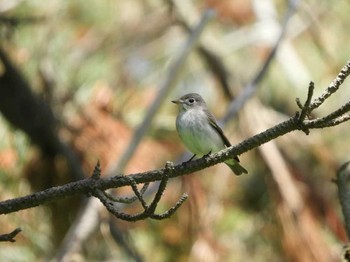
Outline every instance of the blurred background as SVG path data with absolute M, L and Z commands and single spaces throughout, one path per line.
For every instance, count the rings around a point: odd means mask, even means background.
M 215 117 L 223 120 L 225 132 L 233 145 L 295 115 L 297 108 L 295 97 L 305 101 L 309 81 L 315 81 L 315 95 L 321 94 L 350 57 L 349 13 L 350 1 L 338 1 L 227 0 L 177 1 L 140 0 L 118 1 L 0 0 L 0 200 L 6 200 L 90 176 L 97 159 L 101 161 L 103 175 L 129 174 L 163 167 L 166 161 L 182 162 L 185 150 L 175 131 L 176 106 L 170 101 L 190 92 L 201 93 Z M 342 245 L 347 242 L 335 184 L 331 183 L 339 166 L 348 160 L 349 123 L 335 127 L 312 131 L 308 136 L 301 132 L 293 132 L 240 156 L 241 162 L 250 174 L 239 177 L 233 176 L 225 165 L 221 164 L 190 175 L 171 180 L 157 210 L 163 212 L 172 206 L 185 191 L 190 197 L 171 218 L 163 221 L 148 220 L 131 223 L 115 219 L 95 200 L 81 196 L 18 212 L 1 217 L 1 235 L 19 227 L 23 228 L 15 243 L 1 243 L 0 261 L 272 261 L 339 261 Z M 206 25 L 197 45 L 183 63 L 176 84 L 170 86 L 146 129 L 140 133 L 140 143 L 135 143 L 134 131 L 138 129 L 167 79 L 174 74 L 171 67 L 207 8 L 216 10 L 216 16 Z M 349 80 L 312 117 L 324 116 L 350 99 Z M 228 114 L 229 104 L 239 97 L 243 103 L 236 114 Z M 140 212 L 140 205 L 119 206 L 125 212 L 132 214 Z M 253 82 L 255 88 L 245 104 L 241 96 Z M 117 195 L 130 194 L 130 188 L 116 190 Z M 136 149 L 126 158 L 125 152 L 132 144 Z M 257 74 L 265 66 L 266 70 L 256 82 Z M 273 48 L 277 51 L 268 64 Z

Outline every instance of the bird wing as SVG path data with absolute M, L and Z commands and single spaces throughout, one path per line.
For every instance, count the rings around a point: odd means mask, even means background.
M 220 127 L 218 125 L 213 115 L 209 113 L 206 115 L 208 115 L 209 123 L 220 136 L 224 142 L 224 144 L 228 147 L 232 146 L 231 145 L 230 141 L 227 138 Z M 238 162 L 239 162 L 239 158 L 236 156 L 233 158 Z

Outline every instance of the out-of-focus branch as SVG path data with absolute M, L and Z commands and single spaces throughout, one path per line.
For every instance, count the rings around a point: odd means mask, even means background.
M 253 95 L 258 89 L 258 85 L 263 78 L 267 73 L 272 61 L 273 61 L 284 37 L 290 20 L 296 9 L 299 1 L 297 0 L 290 0 L 288 6 L 281 28 L 280 35 L 279 35 L 275 44 L 264 62 L 250 83 L 249 82 L 243 90 L 229 106 L 229 109 L 225 116 L 223 117 L 222 122 L 226 122 L 230 119 L 236 115 L 243 106 Z
M 15 27 L 22 24 L 26 25 L 36 23 L 44 22 L 46 18 L 44 17 L 29 17 L 31 16 L 25 17 L 1 16 L 0 14 L 0 24 L 3 24 L 7 26 Z
M 157 97 L 152 101 L 151 106 L 147 112 L 141 124 L 134 133 L 129 147 L 120 158 L 118 162 L 112 172 L 121 172 L 124 168 L 127 162 L 133 154 L 137 146 L 146 132 L 149 128 L 156 113 L 160 107 L 169 92 L 170 92 L 171 88 L 175 86 L 182 71 L 183 65 L 191 52 L 196 45 L 201 34 L 206 26 L 213 16 L 214 14 L 212 10 L 207 10 L 203 15 L 199 23 L 195 29 L 190 36 L 187 42 L 179 53 L 180 54 L 172 64 L 168 71 L 168 75 L 160 85 Z
M 15 67 L 6 54 L 5 51 L 0 48 L 0 62 L 3 66 L 3 71 L 0 75 L 0 111 L 10 123 L 22 130 L 30 137 L 32 141 L 38 145 L 46 154 L 55 154 L 58 141 L 55 135 L 56 123 L 53 113 L 45 102 L 39 99 L 31 90 L 31 88 L 27 82 Z
M 343 164 L 337 173 L 337 178 L 335 181 L 338 188 L 338 193 L 341 206 L 343 215 L 344 217 L 346 230 L 347 232 L 348 238 L 350 238 L 350 162 L 345 162 L 347 163 Z
M 31 88 L 28 83 L 14 65 L 4 51 L 0 46 L 0 64 L 2 62 L 3 70 L 0 74 L 0 111 L 10 123 L 25 132 L 32 142 L 39 146 L 43 153 L 48 156 L 53 156 L 57 154 L 62 154 L 67 160 L 73 174 L 74 180 L 81 179 L 84 177 L 79 161 L 71 149 L 61 141 L 56 132 L 57 125 L 56 120 L 50 107 L 41 99 L 33 93 Z

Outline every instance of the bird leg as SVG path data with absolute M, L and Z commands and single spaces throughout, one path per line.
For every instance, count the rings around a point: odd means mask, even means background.
M 190 159 L 184 162 L 184 163 L 188 163 L 191 162 L 196 155 L 195 153 Z
M 209 151 L 208 153 L 203 156 L 204 157 L 208 157 L 212 152 L 213 151 Z

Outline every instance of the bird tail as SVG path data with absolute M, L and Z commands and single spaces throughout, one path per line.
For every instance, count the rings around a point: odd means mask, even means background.
M 238 176 L 244 173 L 247 174 L 248 172 L 247 170 L 236 161 L 232 159 L 233 160 L 229 160 L 224 163 L 232 170 L 234 174 Z

